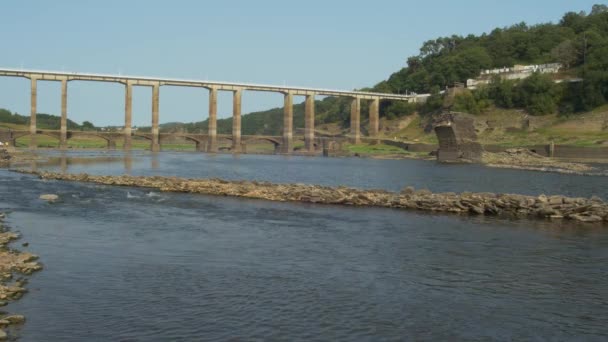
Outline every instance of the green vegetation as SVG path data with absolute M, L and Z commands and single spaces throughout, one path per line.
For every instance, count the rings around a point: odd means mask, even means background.
M 398 154 L 409 154 L 409 152 L 399 147 L 381 144 L 351 144 L 343 146 L 348 150 L 353 153 L 357 153 L 363 155 L 371 154 L 375 155 Z
M 61 126 L 61 118 L 58 116 L 42 113 L 37 113 L 36 118 L 36 124 L 39 129 L 59 130 Z M 22 125 L 29 126 L 30 118 L 29 116 L 24 116 L 17 113 L 13 113 L 6 109 L 0 108 L 0 123 L 7 124 Z M 95 130 L 96 128 L 93 124 L 87 121 L 80 125 L 73 121 L 68 119 L 67 122 L 67 128 L 70 130 Z

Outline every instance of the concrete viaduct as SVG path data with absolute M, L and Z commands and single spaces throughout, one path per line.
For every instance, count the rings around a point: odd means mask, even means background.
M 304 135 L 305 151 L 315 152 L 315 95 L 351 98 L 350 137 L 355 143 L 361 140 L 360 123 L 361 101 L 369 101 L 369 136 L 374 137 L 378 134 L 379 124 L 379 106 L 381 100 L 414 102 L 426 100 L 425 95 L 406 95 L 296 87 L 209 81 L 98 74 L 15 69 L 0 69 L 0 76 L 28 78 L 31 82 L 31 103 L 29 131 L 14 132 L 13 139 L 28 135 L 32 136 L 32 148 L 36 148 L 35 135 L 42 134 L 53 136 L 59 139 L 60 148 L 65 149 L 69 138 L 80 135 L 98 136 L 108 141 L 108 147 L 115 146 L 116 139 L 124 138 L 124 149 L 130 149 L 132 137 L 137 136 L 151 140 L 151 151 L 159 151 L 163 139 L 181 137 L 196 143 L 197 151 L 218 152 L 218 137 L 232 140 L 232 152 L 241 152 L 241 147 L 246 140 L 266 140 L 273 143 L 277 152 L 288 153 L 293 152 L 293 96 L 305 96 L 305 120 Z M 125 85 L 125 107 L 124 128 L 121 133 L 87 132 L 67 131 L 67 95 L 69 81 L 115 82 Z M 177 133 L 163 134 L 159 133 L 159 105 L 160 89 L 162 85 L 206 88 L 209 93 L 209 121 L 207 134 L 181 134 Z M 241 136 L 241 99 L 244 91 L 256 91 L 282 93 L 284 97 L 283 137 L 259 136 Z M 39 130 L 36 125 L 37 81 L 52 81 L 61 82 L 61 131 Z M 132 131 L 132 94 L 133 86 L 152 87 L 151 133 L 138 133 Z M 232 134 L 227 136 L 217 135 L 217 99 L 219 91 L 228 91 L 233 93 L 233 119 Z

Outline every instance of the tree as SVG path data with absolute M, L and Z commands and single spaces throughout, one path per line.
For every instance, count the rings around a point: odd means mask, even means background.
M 576 46 L 572 40 L 566 40 L 561 43 L 551 50 L 551 55 L 554 60 L 562 64 L 567 68 L 568 68 L 578 60 L 578 52 Z
M 514 81 L 510 80 L 503 80 L 498 76 L 493 78 L 489 88 L 489 94 L 490 98 L 494 99 L 495 104 L 500 107 L 507 108 L 512 108 L 515 106 Z
M 84 121 L 82 124 L 82 129 L 85 130 L 95 130 L 96 128 L 93 123 L 92 123 L 89 121 Z
M 470 90 L 466 90 L 459 94 L 454 97 L 454 101 L 453 110 L 460 112 L 464 112 L 472 114 L 479 114 L 481 111 L 475 98 Z
M 558 100 L 558 91 L 557 87 L 550 77 L 545 74 L 535 73 L 523 80 L 517 87 L 517 100 L 518 104 L 526 109 L 531 115 L 542 115 L 556 112 Z
M 608 6 L 603 4 L 596 4 L 592 6 L 592 9 L 590 15 L 595 15 L 608 12 Z

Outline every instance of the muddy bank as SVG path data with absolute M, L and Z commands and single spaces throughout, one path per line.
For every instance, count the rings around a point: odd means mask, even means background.
M 42 158 L 29 151 L 18 150 L 12 147 L 7 148 L 0 148 L 0 167 L 7 167 L 14 163 L 20 163 L 25 162 L 42 160 Z
M 490 167 L 520 169 L 538 171 L 574 174 L 586 174 L 596 172 L 596 168 L 583 163 L 568 162 L 542 156 L 527 149 L 521 148 L 513 148 L 505 151 L 496 153 L 488 152 L 483 152 L 482 159 L 482 163 Z
M 85 174 L 66 174 L 45 172 L 18 171 L 25 173 L 38 175 L 42 179 L 86 182 L 109 185 L 127 186 L 152 188 L 161 191 L 196 193 L 211 195 L 243 197 L 276 201 L 287 201 L 326 204 L 334 204 L 358 206 L 369 206 L 461 214 L 569 220 L 590 223 L 608 222 L 608 204 L 599 198 L 573 198 L 561 196 L 531 196 L 512 194 L 474 193 L 433 193 L 428 190 L 418 190 L 408 187 L 398 193 L 381 190 L 363 190 L 345 187 L 333 187 L 299 184 L 276 184 L 267 182 L 247 181 L 229 181 L 218 179 L 191 179 L 172 177 L 146 176 L 97 176 Z
M 8 246 L 11 242 L 18 239 L 19 235 L 8 230 L 4 223 L 5 214 L 0 212 L 0 306 L 5 306 L 10 302 L 21 298 L 27 291 L 24 287 L 28 281 L 22 276 L 31 274 L 36 271 L 41 270 L 42 266 L 36 261 L 39 257 L 27 252 L 22 252 L 12 249 Z M 7 333 L 3 330 L 11 326 L 25 323 L 25 317 L 21 315 L 9 314 L 0 310 L 0 340 L 7 340 Z

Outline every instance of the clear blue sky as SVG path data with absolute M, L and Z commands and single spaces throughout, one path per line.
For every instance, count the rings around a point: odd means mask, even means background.
M 594 3 L 606 3 L 599 0 L 464 0 L 458 1 L 446 0 L 304 1 L 248 0 L 214 1 L 96 0 L 1 0 L 0 41 L 2 45 L 0 67 L 20 67 L 36 69 L 125 74 L 133 75 L 297 85 L 341 89 L 351 89 L 374 85 L 402 67 L 408 56 L 415 55 L 425 40 L 452 34 L 478 34 L 523 21 L 532 24 L 559 20 L 566 11 L 589 11 Z M 124 121 L 124 86 L 118 84 L 69 82 L 68 117 L 78 122 L 89 120 L 99 125 L 122 125 Z M 161 87 L 160 121 L 198 121 L 207 118 L 207 92 L 203 89 Z M 0 78 L 0 106 L 21 113 L 29 113 L 29 80 L 14 78 Z M 60 84 L 55 82 L 39 82 L 38 112 L 60 113 Z M 282 106 L 282 95 L 248 92 L 243 97 L 243 113 Z M 150 125 L 151 88 L 137 88 L 134 92 L 134 125 Z M 220 93 L 218 115 L 227 118 L 231 111 L 231 93 Z

